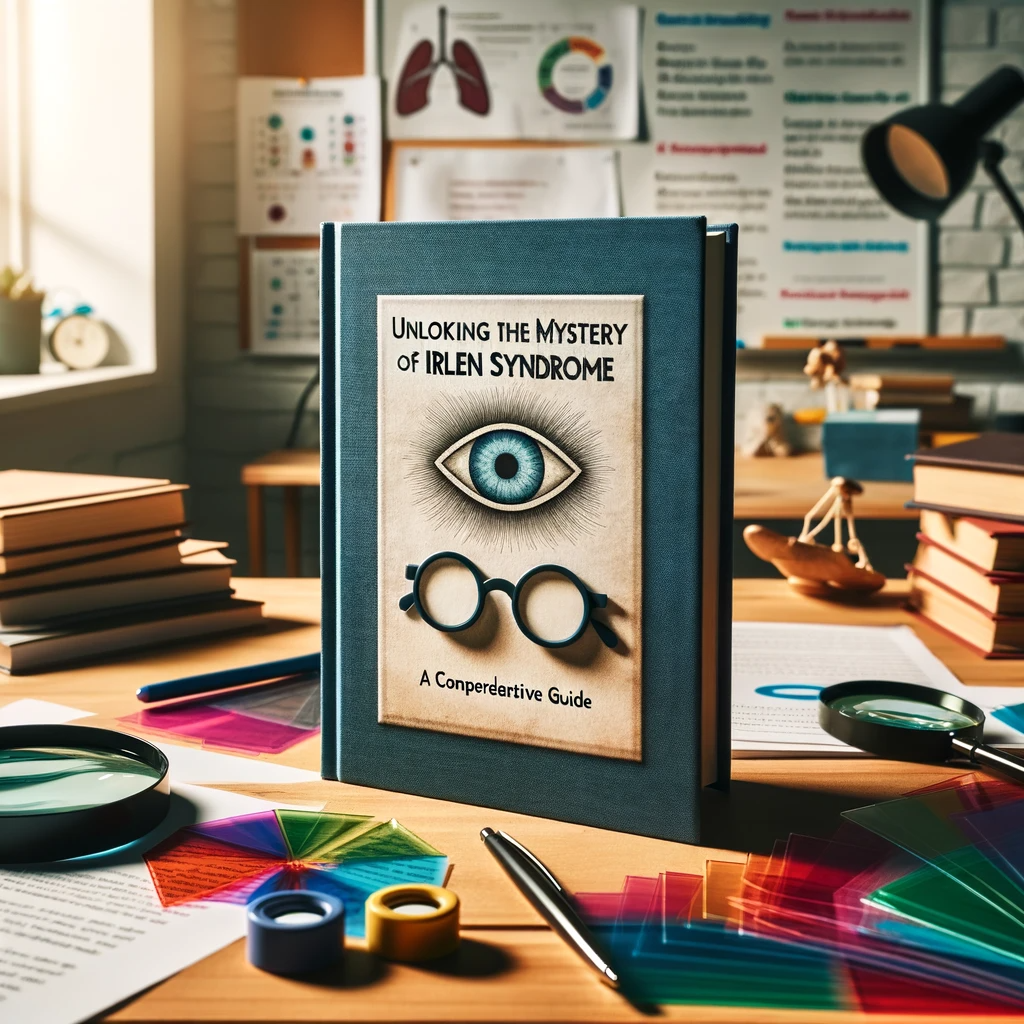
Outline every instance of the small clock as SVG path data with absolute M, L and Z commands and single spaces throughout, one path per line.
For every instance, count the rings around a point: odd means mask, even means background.
M 49 338 L 49 347 L 53 357 L 71 369 L 80 370 L 95 368 L 101 364 L 108 355 L 111 345 L 110 330 L 104 323 L 85 315 L 76 313 L 61 318 L 51 332 Z

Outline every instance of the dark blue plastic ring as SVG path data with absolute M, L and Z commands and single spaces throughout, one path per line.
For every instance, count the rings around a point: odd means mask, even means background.
M 344 931 L 344 906 L 340 900 L 332 896 L 308 890 L 294 890 L 263 895 L 247 906 L 247 956 L 250 963 L 261 969 L 275 974 L 296 975 L 319 971 L 337 964 L 343 953 Z M 317 920 L 291 923 L 281 918 L 294 913 L 311 913 L 317 915 Z

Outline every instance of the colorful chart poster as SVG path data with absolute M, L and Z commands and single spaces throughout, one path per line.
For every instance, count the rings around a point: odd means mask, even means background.
M 396 139 L 471 139 L 482 138 L 588 140 L 630 140 L 636 138 L 639 126 L 638 8 L 634 5 L 527 0 L 513 4 L 484 0 L 452 0 L 444 4 L 414 0 L 387 0 L 384 7 L 382 65 L 387 78 L 387 123 L 389 137 Z
M 471 148 L 437 147 L 398 150 L 395 155 L 397 163 L 395 220 L 403 221 L 468 220 L 616 217 L 622 214 L 617 152 L 610 147 L 560 148 Z
M 272 249 L 252 249 L 250 259 L 249 295 L 250 307 L 250 350 L 253 354 L 290 356 L 319 354 L 320 305 L 319 300 L 319 250 Z
M 380 296 L 378 300 L 378 713 L 380 722 L 633 760 L 641 758 L 641 580 L 642 296 Z
M 894 212 L 872 187 L 861 166 L 859 141 L 868 126 L 928 97 L 928 4 L 880 5 L 869 0 L 845 0 L 839 5 L 793 5 L 785 0 L 765 0 L 737 9 L 691 0 L 666 0 L 646 9 L 643 49 L 643 81 L 651 143 L 622 148 L 625 213 L 636 216 L 706 214 L 711 222 L 737 221 L 740 227 L 738 336 L 748 345 L 758 345 L 765 334 L 837 336 L 925 332 L 927 325 L 927 228 Z
M 381 197 L 381 88 L 379 79 L 371 77 L 310 79 L 240 78 L 238 86 L 238 233 L 245 235 L 317 235 L 321 221 L 379 221 Z

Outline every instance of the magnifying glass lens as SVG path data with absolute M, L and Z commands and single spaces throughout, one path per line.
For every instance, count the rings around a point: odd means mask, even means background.
M 977 720 L 965 714 L 940 706 L 910 699 L 880 695 L 860 694 L 840 696 L 829 702 L 829 707 L 844 716 L 863 722 L 868 722 L 912 730 L 931 731 L 947 731 L 980 725 Z
M 101 806 L 136 795 L 152 787 L 164 775 L 161 771 L 125 754 L 85 748 L 43 747 L 0 749 L 0 820 L 6 815 L 29 815 L 78 810 Z

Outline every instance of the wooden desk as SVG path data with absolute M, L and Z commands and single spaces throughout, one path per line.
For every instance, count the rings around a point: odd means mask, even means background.
M 282 450 L 270 453 L 242 467 L 242 481 L 247 488 L 250 573 L 257 577 L 265 574 L 265 518 L 263 488 L 269 486 L 284 487 L 285 551 L 287 576 L 299 576 L 301 563 L 300 488 L 319 486 L 319 453 L 314 450 Z M 734 512 L 736 520 L 756 520 L 801 519 L 827 489 L 821 453 L 806 453 L 783 459 L 737 457 Z M 918 513 L 903 506 L 912 497 L 912 485 L 907 483 L 869 482 L 854 504 L 857 517 L 864 519 L 915 519 Z
M 248 533 L 250 566 L 251 576 L 260 577 L 265 575 L 265 553 L 266 537 L 263 487 L 279 486 L 284 488 L 284 522 L 286 574 L 293 577 L 301 574 L 301 487 L 318 487 L 320 480 L 320 459 L 318 450 L 289 449 L 272 452 L 243 466 L 241 478 L 247 490 Z
M 736 520 L 801 519 L 824 494 L 828 485 L 821 452 L 813 452 L 782 458 L 736 458 L 734 514 Z M 863 494 L 855 498 L 854 507 L 857 519 L 916 519 L 919 513 L 903 506 L 912 496 L 912 484 L 895 482 L 865 482 Z
M 739 861 L 747 851 L 796 830 L 827 835 L 837 826 L 839 810 L 895 795 L 958 774 L 952 769 L 852 760 L 736 761 L 728 804 L 737 829 L 722 829 L 721 850 L 692 847 L 525 816 L 323 781 L 284 786 L 242 785 L 225 788 L 282 801 L 326 801 L 327 808 L 395 817 L 450 855 L 454 866 L 450 884 L 463 898 L 464 944 L 454 967 L 381 965 L 357 949 L 349 951 L 347 967 L 330 982 L 280 979 L 257 971 L 245 962 L 244 942 L 237 942 L 114 1011 L 107 1019 L 120 1022 L 224 1021 L 618 1021 L 642 1019 L 622 1000 L 597 982 L 504 879 L 476 836 L 483 825 L 507 829 L 537 851 L 571 887 L 582 891 L 617 887 L 627 871 L 653 874 L 663 870 L 700 871 L 707 856 Z M 163 652 L 136 655 L 105 665 L 0 681 L 0 703 L 26 696 L 48 699 L 97 712 L 96 725 L 139 708 L 133 696 L 136 686 L 172 676 L 297 654 L 317 645 L 319 582 L 313 579 L 235 580 L 240 597 L 262 599 L 278 627 L 261 635 L 212 640 Z M 1022 681 L 1019 662 L 987 663 L 907 615 L 898 606 L 907 584 L 890 584 L 888 598 L 866 608 L 846 608 L 799 598 L 780 580 L 740 580 L 736 586 L 736 619 L 887 624 L 911 622 L 927 645 L 967 684 L 1011 685 Z M 718 1008 L 709 1010 L 668 1006 L 663 1018 L 696 1021 L 818 1021 L 822 1014 Z M 312 739 L 270 760 L 316 769 L 319 747 Z M 848 1013 L 828 1020 L 864 1020 Z

